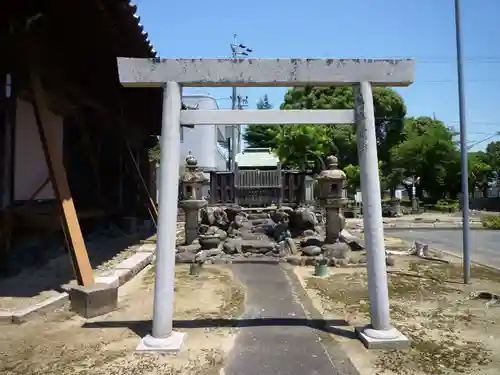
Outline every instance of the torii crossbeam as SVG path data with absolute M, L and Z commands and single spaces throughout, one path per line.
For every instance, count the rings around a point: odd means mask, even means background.
M 404 347 L 408 345 L 408 339 L 390 324 L 388 291 L 383 230 L 372 86 L 408 86 L 413 82 L 415 63 L 412 59 L 393 60 L 353 59 L 153 59 L 117 58 L 121 85 L 133 87 L 164 87 L 160 172 L 160 199 L 156 257 L 156 278 L 152 334 L 143 338 L 137 350 L 156 351 L 170 351 L 179 349 L 183 340 L 183 334 L 172 330 L 175 254 L 175 242 L 180 154 L 180 124 L 202 125 L 211 124 L 337 124 L 356 123 L 358 152 L 361 174 L 361 185 L 363 204 L 363 217 L 367 255 L 368 282 L 371 324 L 357 329 L 359 337 L 368 348 L 387 348 Z M 336 85 L 352 85 L 355 89 L 355 110 L 273 111 L 181 110 L 181 86 L 204 86 L 221 87 L 245 86 L 249 87 L 331 86 Z

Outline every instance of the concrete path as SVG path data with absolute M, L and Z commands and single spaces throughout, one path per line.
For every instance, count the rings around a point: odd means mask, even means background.
M 324 332 L 330 324 L 339 325 L 339 322 L 326 322 L 319 318 L 317 311 L 313 311 L 311 303 L 293 272 L 286 266 L 267 264 L 241 264 L 232 266 L 236 276 L 246 288 L 246 310 L 240 324 L 242 328 L 237 337 L 235 345 L 229 356 L 228 364 L 224 370 L 224 375 L 352 375 L 359 374 L 342 350 L 337 342 Z
M 462 255 L 462 231 L 451 230 L 447 231 L 436 230 L 428 231 L 423 230 L 413 231 L 408 230 L 404 231 L 389 231 L 386 236 L 396 237 L 408 241 L 419 241 L 427 244 L 432 248 L 448 251 L 460 256 Z M 479 231 L 470 231 L 471 251 L 471 256 L 473 261 L 498 268 L 500 268 L 500 231 L 483 230 Z

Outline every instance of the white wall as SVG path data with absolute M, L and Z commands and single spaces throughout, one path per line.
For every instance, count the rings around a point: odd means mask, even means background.
M 196 126 L 192 129 L 183 127 L 181 130 L 181 164 L 184 164 L 185 159 L 190 151 L 198 161 L 198 166 L 204 168 L 208 168 L 216 170 L 226 170 L 226 160 L 218 144 L 218 129 L 223 127 L 215 125 L 203 125 L 201 126 Z M 198 109 L 211 110 L 219 109 L 217 102 L 214 98 L 206 95 L 188 95 L 183 97 L 183 102 L 186 106 L 193 107 L 198 107 Z
M 17 103 L 15 136 L 15 157 L 14 166 L 15 170 L 14 181 L 14 200 L 28 200 L 49 176 L 45 158 L 36 123 L 33 108 L 31 104 L 22 100 L 18 100 Z M 49 123 L 54 127 L 54 132 L 57 136 L 58 140 L 58 149 L 61 159 L 63 154 L 63 118 L 51 113 L 51 118 Z M 56 198 L 50 181 L 40 192 L 35 198 L 39 200 Z

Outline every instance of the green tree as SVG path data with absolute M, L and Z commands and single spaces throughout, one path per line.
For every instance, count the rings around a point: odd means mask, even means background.
M 384 161 L 383 167 L 391 171 L 390 156 L 390 148 L 402 139 L 403 119 L 406 114 L 406 107 L 401 96 L 392 89 L 377 87 L 373 89 L 377 139 L 380 160 Z M 350 109 L 354 107 L 354 95 L 352 87 L 340 86 L 332 87 L 296 87 L 289 90 L 286 94 L 281 109 Z M 344 125 L 329 125 L 321 126 L 313 125 L 318 133 L 318 138 L 322 137 L 325 132 L 331 141 L 330 145 L 323 147 L 323 158 L 332 153 L 337 155 L 341 167 L 351 164 L 357 164 L 357 154 L 355 128 L 351 123 Z M 280 148 L 290 147 L 295 142 L 290 134 L 287 138 L 288 145 L 280 145 Z M 296 129 L 284 130 L 295 134 L 299 134 Z
M 443 122 L 427 117 L 413 117 L 405 120 L 402 142 L 391 148 L 392 167 L 401 171 L 407 176 L 420 176 L 419 191 L 420 198 L 422 190 L 426 191 L 436 200 L 445 197 L 450 190 L 448 184 L 452 181 L 459 186 L 456 166 L 459 161 L 459 153 L 456 144 L 453 139 L 455 133 L 448 129 Z
M 282 133 L 277 136 L 277 152 L 283 165 L 289 168 L 295 168 L 302 170 L 312 167 L 316 171 L 322 169 L 325 156 L 327 156 L 331 147 L 331 139 L 325 126 L 311 125 L 291 125 L 286 127 Z
M 469 152 L 468 155 L 469 183 L 469 188 L 472 193 L 476 189 L 481 190 L 486 197 L 487 193 L 490 183 L 494 180 L 494 171 L 492 167 L 489 163 L 490 159 L 488 154 L 482 151 L 476 152 Z
M 491 166 L 497 180 L 499 179 L 500 175 L 500 141 L 493 141 L 495 142 L 490 142 L 487 146 L 485 151 L 488 163 Z
M 277 149 L 277 137 L 280 132 L 281 127 L 277 125 L 248 125 L 243 135 L 243 138 L 249 147 L 256 148 L 268 148 Z M 266 93 L 264 97 L 260 98 L 257 104 L 257 109 L 266 110 L 272 109 L 273 107 L 269 101 L 268 95 Z
M 360 166 L 358 165 L 349 164 L 343 169 L 346 174 L 347 179 L 346 182 L 346 186 L 348 193 L 352 195 L 356 193 L 356 190 L 360 188 L 361 186 Z M 379 175 L 381 172 L 382 163 L 379 162 Z
M 360 169 L 359 165 L 357 165 L 349 164 L 343 169 L 346 174 L 347 179 L 346 182 L 346 186 L 348 193 L 348 194 L 352 195 L 355 194 L 357 189 L 360 188 L 361 183 L 360 180 Z

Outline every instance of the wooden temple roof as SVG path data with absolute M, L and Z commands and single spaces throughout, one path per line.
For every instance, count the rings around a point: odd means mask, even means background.
M 146 133 L 159 134 L 161 122 L 161 89 L 128 89 L 121 87 L 118 78 L 116 57 L 133 57 L 148 58 L 155 57 L 156 53 L 136 13 L 138 8 L 128 0 L 4 0 L 0 6 L 0 22 L 3 32 L 7 34 L 10 66 L 7 71 L 13 72 L 21 91 L 27 88 L 28 71 L 36 68 L 51 99 L 51 105 L 56 112 L 70 112 L 83 106 L 90 107 L 108 114 L 110 119 L 123 118 Z

